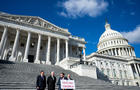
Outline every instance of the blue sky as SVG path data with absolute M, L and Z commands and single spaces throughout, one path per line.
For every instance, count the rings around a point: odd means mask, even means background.
M 25 15 L 34 16 L 38 16 L 45 19 L 54 24 L 61 27 L 66 28 L 74 35 L 81 37 L 84 37 L 87 42 L 86 47 L 86 53 L 87 55 L 97 50 L 97 47 L 98 41 L 101 35 L 105 30 L 104 26 L 105 22 L 105 18 L 107 17 L 110 24 L 111 24 L 111 28 L 120 32 L 123 32 L 124 36 L 129 40 L 131 45 L 135 48 L 136 56 L 140 57 L 140 6 L 140 0 L 2 0 L 0 4 L 0 11 L 6 12 L 12 14 Z

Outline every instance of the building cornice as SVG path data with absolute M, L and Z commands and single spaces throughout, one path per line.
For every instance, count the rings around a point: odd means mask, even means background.
M 92 54 L 87 56 L 86 58 L 89 59 L 95 57 L 97 57 L 107 59 L 115 60 L 120 61 L 127 62 L 131 60 L 131 57 L 130 59 L 118 56 L 112 56 L 100 54 L 96 53 L 92 53 Z M 132 58 L 133 58 L 133 57 L 132 56 Z
M 17 24 L 22 24 L 30 26 L 37 28 L 41 28 L 52 31 L 53 32 L 64 33 L 62 34 L 70 35 L 70 34 L 67 29 L 64 29 L 57 26 L 39 17 L 35 16 L 24 16 L 20 17 L 19 15 L 9 15 L 9 17 L 16 16 L 18 16 L 20 18 L 24 17 L 27 18 L 31 18 L 35 19 L 42 20 L 42 22 L 46 23 L 46 24 L 50 26 L 48 27 L 46 27 L 39 25 L 32 24 L 27 22 L 23 22 L 23 21 L 10 18 L 7 18 L 3 16 L 0 16 L 0 20 L 1 19 L 13 22 Z

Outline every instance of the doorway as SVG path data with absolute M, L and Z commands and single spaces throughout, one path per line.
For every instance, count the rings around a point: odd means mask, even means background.
M 34 63 L 34 55 L 28 55 L 28 62 L 33 63 Z

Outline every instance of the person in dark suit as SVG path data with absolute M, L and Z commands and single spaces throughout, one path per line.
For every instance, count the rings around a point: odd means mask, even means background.
M 74 80 L 72 79 L 70 74 L 68 74 L 66 80 Z
M 47 79 L 48 90 L 55 90 L 56 77 L 55 76 L 54 72 L 52 70 L 51 74 Z
M 37 90 L 45 90 L 46 86 L 46 77 L 44 75 L 44 71 L 42 71 L 41 70 L 40 75 L 37 76 L 36 86 Z
M 65 74 L 63 73 L 61 73 L 57 83 L 58 87 L 58 90 L 62 90 L 61 87 L 61 80 L 66 80 Z M 63 88 L 63 90 L 64 90 L 64 89 Z

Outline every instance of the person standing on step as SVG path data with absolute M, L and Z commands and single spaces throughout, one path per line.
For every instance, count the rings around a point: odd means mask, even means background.
M 68 74 L 66 80 L 74 80 L 72 79 L 70 74 Z
M 41 70 L 40 75 L 37 76 L 36 86 L 37 90 L 45 90 L 46 86 L 46 78 L 44 74 L 44 71 L 42 71 Z
M 63 90 L 65 89 L 61 89 L 61 80 L 66 80 L 65 74 L 63 73 L 61 73 L 57 83 L 58 87 L 58 90 Z
M 74 80 L 72 79 L 70 74 L 68 74 L 66 80 Z M 69 90 L 74 90 L 72 89 L 66 89 Z
M 51 74 L 47 79 L 48 90 L 55 90 L 55 87 L 56 79 L 54 71 L 52 71 Z

